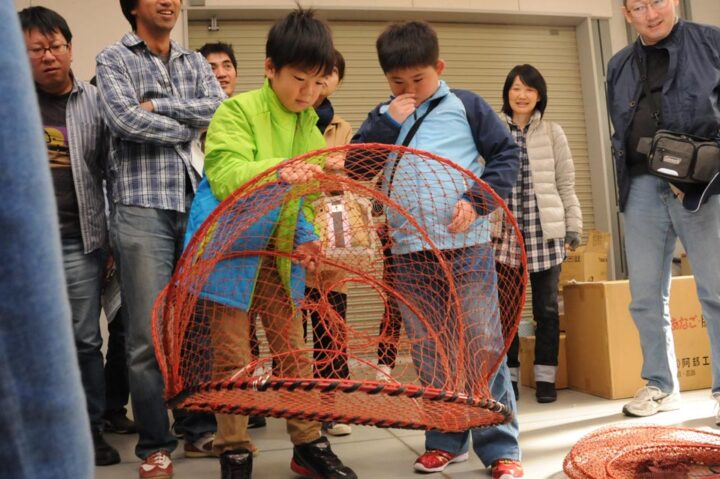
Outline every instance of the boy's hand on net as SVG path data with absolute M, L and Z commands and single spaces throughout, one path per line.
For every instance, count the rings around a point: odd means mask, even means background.
M 389 104 L 387 112 L 397 123 L 401 124 L 415 111 L 416 107 L 415 94 L 407 93 L 396 96 Z
M 322 169 L 319 165 L 300 162 L 295 162 L 279 170 L 278 175 L 280 180 L 290 184 L 300 184 L 311 180 L 318 174 L 322 172 Z
M 451 233 L 460 233 L 465 232 L 476 219 L 477 219 L 478 215 L 471 203 L 461 198 L 456 204 L 454 208 L 450 224 L 448 226 L 448 231 Z
M 345 157 L 346 155 L 344 151 L 339 152 L 335 152 L 328 154 L 326 159 L 325 166 L 326 171 L 341 171 L 344 169 Z
M 319 262 L 318 259 L 322 252 L 321 242 L 317 240 L 311 242 L 300 244 L 295 249 L 295 253 L 299 258 L 292 260 L 299 264 L 309 272 L 312 272 L 316 270 Z

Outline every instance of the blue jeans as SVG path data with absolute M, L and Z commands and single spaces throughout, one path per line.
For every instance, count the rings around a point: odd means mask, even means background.
M 135 451 L 138 457 L 143 458 L 160 449 L 171 451 L 177 446 L 177 440 L 170 431 L 167 409 L 164 400 L 164 382 L 155 355 L 152 339 L 151 320 L 154 303 L 161 290 L 168 284 L 182 249 L 188 213 L 115 204 L 111 213 L 111 240 L 121 283 L 122 304 L 125 312 L 128 373 L 133 412 L 139 436 Z M 214 417 L 206 415 L 207 421 L 188 421 L 182 426 L 188 440 L 194 440 L 201 435 L 215 430 Z
M 0 2 L 0 75 L 0 103 L 8 114 L 0 115 L 0 240 L 0 384 L 0 433 L 3 439 L 0 455 L 1 476 L 16 479 L 46 478 L 63 479 L 88 479 L 94 477 L 93 451 L 87 412 L 73 340 L 70 310 L 65 284 L 57 212 L 35 90 L 15 5 L 9 2 Z
M 440 388 L 456 390 L 454 373 L 460 365 L 464 372 L 465 392 L 476 396 L 483 393 L 485 378 L 490 377 L 489 367 L 500 359 L 504 346 L 497 302 L 497 290 L 493 248 L 488 244 L 442 252 L 453 277 L 463 317 L 453 314 L 454 307 L 446 274 L 437 258 L 429 251 L 393 256 L 391 277 L 399 295 L 415 308 L 428 315 L 422 319 L 418 318 L 404 301 L 397 301 L 408 336 L 412 344 L 411 353 L 422 384 Z M 520 460 L 520 450 L 518 440 L 519 430 L 516 414 L 516 405 L 507 366 L 503 359 L 498 370 L 489 381 L 490 391 L 494 399 L 510 407 L 513 413 L 513 420 L 509 424 L 454 433 L 434 431 L 426 431 L 426 449 L 440 449 L 456 454 L 468 451 L 469 437 L 472 437 L 474 450 L 483 463 L 488 466 L 502 458 Z M 450 365 L 449 371 L 437 366 L 445 363 Z M 459 337 L 457 331 L 464 331 L 464 337 Z
M 67 291 L 70 302 L 74 335 L 83 386 L 86 397 L 88 413 L 92 429 L 98 431 L 102 430 L 103 415 L 105 408 L 105 387 L 102 348 L 102 339 L 100 331 L 100 297 L 104 266 L 103 262 L 104 256 L 102 250 L 98 249 L 87 254 L 83 253 L 83 243 L 81 239 L 62 239 L 63 259 Z
M 649 174 L 632 178 L 629 196 L 624 213 L 625 240 L 632 300 L 629 309 L 639 332 L 643 355 L 642 376 L 648 384 L 669 393 L 678 390 L 677 369 L 669 310 L 669 300 L 672 259 L 676 238 L 680 238 L 692 265 L 697 285 L 697 291 L 710 338 L 712 360 L 713 392 L 720 391 L 720 254 L 720 196 L 714 196 L 694 214 L 683 208 L 680 200 L 675 198 L 666 181 Z

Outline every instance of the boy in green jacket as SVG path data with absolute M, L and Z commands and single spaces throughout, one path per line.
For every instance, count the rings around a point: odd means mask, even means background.
M 248 181 L 285 160 L 325 146 L 324 138 L 316 126 L 317 118 L 313 106 L 321 91 L 326 76 L 332 72 L 334 57 L 331 32 L 325 23 L 315 18 L 311 10 L 297 9 L 275 23 L 268 34 L 265 65 L 266 80 L 262 88 L 244 93 L 227 100 L 218 108 L 208 130 L 205 146 L 205 176 L 198 189 L 190 214 L 185 244 L 219 203 Z M 311 211 L 303 211 L 300 200 L 293 200 L 273 210 L 249 227 L 248 243 L 259 241 L 258 248 L 287 253 L 294 251 L 306 259 L 297 264 L 282 256 L 242 256 L 221 261 L 203 286 L 199 302 L 210 319 L 213 348 L 213 380 L 225 379 L 251 361 L 248 317 L 257 313 L 261 316 L 270 349 L 276 360 L 276 374 L 282 377 L 311 377 L 311 359 L 302 360 L 293 354 L 281 354 L 304 348 L 298 304 L 305 286 L 297 269 L 314 267 L 312 258 L 320 252 L 320 245 L 312 226 Z M 355 473 L 334 455 L 326 438 L 322 436 L 320 422 L 288 418 L 287 429 L 294 447 L 291 469 L 302 476 L 325 479 L 356 479 Z M 218 426 L 212 452 L 219 454 L 223 479 L 249 478 L 252 470 L 252 446 L 247 429 L 247 416 L 217 414 Z M 304 183 L 322 170 L 318 164 L 301 163 L 278 170 L 278 179 L 289 184 Z

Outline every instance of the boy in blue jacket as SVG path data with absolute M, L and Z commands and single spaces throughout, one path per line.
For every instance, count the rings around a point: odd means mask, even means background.
M 468 185 L 460 172 L 437 162 L 418 162 L 408 158 L 386 161 L 384 165 L 370 165 L 350 155 L 345 165 L 352 177 L 371 178 L 384 167 L 384 187 L 401 206 L 410 213 L 442 253 L 453 273 L 463 310 L 461 319 L 442 314 L 448 310 L 448 291 L 441 263 L 420 235 L 403 226 L 406 221 L 396 210 L 386 209 L 385 214 L 392 233 L 392 279 L 399 295 L 425 312 L 435 331 L 465 331 L 465 342 L 483 337 L 483 345 L 467 345 L 462 362 L 468 367 L 467 377 L 478 380 L 486 374 L 489 365 L 476 354 L 478 347 L 486 350 L 485 359 L 499 357 L 504 345 L 497 303 L 496 277 L 487 216 L 495 207 L 492 198 L 477 185 Z M 352 143 L 381 143 L 403 145 L 435 153 L 474 173 L 488 184 L 502 198 L 507 197 L 515 183 L 519 164 L 519 149 L 491 107 L 480 97 L 469 91 L 452 90 L 439 78 L 445 68 L 435 31 L 424 21 L 391 24 L 377 39 L 378 57 L 392 93 L 391 99 L 373 110 L 353 138 Z M 515 418 L 507 425 L 450 433 L 426 431 L 426 451 L 415 462 L 415 470 L 422 472 L 441 472 L 450 464 L 467 460 L 470 437 L 476 453 L 485 465 L 492 467 L 492 479 L 510 479 L 523 477 L 518 440 L 518 423 Z M 439 345 L 425 332 L 425 326 L 406 304 L 400 304 L 403 322 L 412 345 L 412 356 L 422 384 L 441 388 L 447 379 L 437 363 Z M 506 364 L 502 362 L 490 385 L 493 398 L 515 411 L 516 405 Z M 420 118 L 421 123 L 410 140 L 407 135 Z M 452 346 L 444 352 L 449 355 L 458 353 Z M 450 343 L 455 345 L 459 338 L 450 338 Z

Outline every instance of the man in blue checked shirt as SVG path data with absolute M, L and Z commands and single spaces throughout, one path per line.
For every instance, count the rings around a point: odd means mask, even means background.
M 97 78 L 103 115 L 112 134 L 108 170 L 108 183 L 113 204 L 110 221 L 110 238 L 120 276 L 123 306 L 127 308 L 127 348 L 130 390 L 139 437 L 135 452 L 143 461 L 139 470 L 139 478 L 171 478 L 173 473 L 170 453 L 178 443 L 171 433 L 163 397 L 163 381 L 152 346 L 151 319 L 153 304 L 158 294 L 168 282 L 181 251 L 187 216 L 200 175 L 191 166 L 190 143 L 207 127 L 215 110 L 225 96 L 210 67 L 200 54 L 186 49 L 170 39 L 170 33 L 176 22 L 181 8 L 181 0 L 120 0 L 121 10 L 133 28 L 119 42 L 103 50 L 97 57 Z M 193 425 L 185 423 L 186 455 L 210 450 L 214 425 L 195 421 Z

